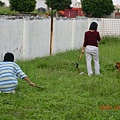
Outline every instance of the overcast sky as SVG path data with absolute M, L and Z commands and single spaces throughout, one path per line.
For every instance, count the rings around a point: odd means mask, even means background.
M 119 4 L 120 6 L 120 0 L 113 0 L 113 3 L 114 5 Z

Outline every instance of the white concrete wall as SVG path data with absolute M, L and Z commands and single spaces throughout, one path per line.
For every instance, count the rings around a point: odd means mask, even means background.
M 82 47 L 84 35 L 84 33 L 87 29 L 88 26 L 87 21 L 89 20 L 85 19 L 80 19 L 76 20 L 74 19 L 70 20 L 72 19 L 64 20 L 62 19 L 58 20 L 54 19 L 54 33 L 53 48 L 53 53 L 62 52 L 67 50 L 80 49 L 78 48 Z
M 51 55 L 50 54 L 50 33 L 51 19 L 42 19 L 38 20 L 38 19 L 31 20 L 27 17 L 23 17 L 23 19 L 17 19 L 19 18 L 13 19 L 9 19 L 6 17 L 1 17 L 0 20 L 0 61 L 2 61 L 3 57 L 6 52 L 11 52 L 15 54 L 15 59 L 20 59 L 18 60 L 27 59 L 33 59 L 37 57 L 42 57 Z M 55 54 L 59 52 L 65 52 L 66 50 L 70 50 L 77 49 L 81 48 L 83 44 L 84 36 L 85 31 L 87 31 L 91 22 L 94 21 L 98 23 L 98 31 L 100 32 L 101 36 L 108 35 L 120 35 L 120 19 L 103 19 L 85 18 L 81 18 L 79 19 L 60 19 L 58 20 L 54 19 L 53 43 L 52 48 L 52 53 Z
M 8 52 L 12 52 L 15 53 L 15 57 L 21 59 L 23 55 L 22 56 L 23 50 L 23 27 L 22 20 L 17 20 L 19 19 L 14 20 L 0 19 L 0 58 L 3 59 L 4 53 Z
M 50 52 L 50 24 L 51 26 L 50 21 L 50 19 L 47 19 L 43 20 L 37 20 L 29 21 L 29 30 L 28 34 L 29 38 L 27 39 L 29 39 L 28 44 L 29 42 L 29 51 L 28 49 L 29 54 L 28 58 L 32 58 L 39 57 L 48 56 Z
M 120 37 L 120 19 L 107 19 L 109 18 L 103 19 L 102 17 L 101 22 L 100 28 L 101 34 L 102 36 L 107 35 L 119 35 Z

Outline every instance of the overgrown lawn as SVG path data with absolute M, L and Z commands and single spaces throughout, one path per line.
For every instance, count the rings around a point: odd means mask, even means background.
M 120 118 L 120 74 L 115 68 L 116 62 L 120 62 L 120 39 L 115 37 L 109 37 L 109 39 L 105 36 L 99 46 L 100 60 L 101 70 L 102 76 L 94 76 L 88 77 L 86 71 L 86 65 L 85 56 L 83 56 L 81 60 L 79 65 L 80 71 L 85 73 L 82 75 L 78 74 L 78 72 L 75 68 L 75 63 L 78 62 L 78 58 L 81 50 L 76 50 L 68 51 L 64 53 L 60 53 L 52 56 L 41 58 L 37 58 L 33 60 L 25 61 L 16 61 L 21 67 L 26 74 L 28 75 L 31 80 L 42 88 L 36 88 L 29 86 L 27 82 L 19 79 L 19 84 L 15 94 L 0 94 L 0 119 L 3 120 L 119 120 Z M 115 40 L 113 39 L 117 39 L 117 43 Z

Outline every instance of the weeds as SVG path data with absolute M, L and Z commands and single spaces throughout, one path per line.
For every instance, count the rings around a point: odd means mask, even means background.
M 66 51 L 65 53 L 60 53 L 53 56 L 46 57 L 42 58 L 37 58 L 33 60 L 23 61 L 16 61 L 21 67 L 25 73 L 29 76 L 29 78 L 39 86 L 42 86 L 43 89 L 36 88 L 30 87 L 26 81 L 20 80 L 15 94 L 0 94 L 0 119 L 3 120 L 62 120 L 119 120 L 120 108 L 120 104 L 119 100 L 120 96 L 120 74 L 115 68 L 116 61 L 120 61 L 120 46 L 118 43 L 116 46 L 116 41 L 120 40 L 117 38 L 110 38 L 111 41 L 110 44 L 107 37 L 102 40 L 106 40 L 104 45 L 102 42 L 99 46 L 100 59 L 100 63 L 102 76 L 94 76 L 88 77 L 86 71 L 86 65 L 85 56 L 83 55 L 79 65 L 80 70 L 84 72 L 83 76 L 77 73 L 79 72 L 75 69 L 75 64 L 78 60 L 79 55 L 81 50 Z
M 100 44 L 105 44 L 109 45 L 114 44 L 118 44 L 120 41 L 120 36 L 105 36 L 103 37 L 102 38 L 102 42 L 101 40 Z

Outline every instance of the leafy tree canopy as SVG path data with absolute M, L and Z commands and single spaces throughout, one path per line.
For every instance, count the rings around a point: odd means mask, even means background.
M 5 5 L 5 3 L 1 1 L 0 2 L 0 7 Z
M 36 0 L 10 0 L 10 10 L 13 11 L 13 10 L 17 11 L 21 13 L 25 13 L 34 11 L 36 4 Z
M 48 7 L 53 9 L 53 10 L 57 9 L 55 10 L 63 10 L 69 8 L 70 8 L 71 2 L 72 4 L 71 0 L 46 0 L 46 3 Z
M 86 15 L 87 16 L 92 15 L 92 17 L 98 17 L 99 18 L 106 15 L 110 15 L 114 10 L 114 9 L 113 1 L 111 0 L 81 0 L 82 6 L 82 8 L 84 12 Z

